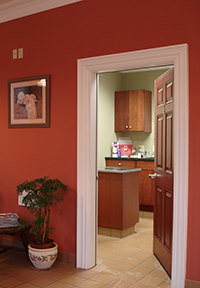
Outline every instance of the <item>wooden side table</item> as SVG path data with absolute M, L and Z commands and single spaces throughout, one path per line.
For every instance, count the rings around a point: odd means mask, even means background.
M 0 235 L 5 235 L 16 236 L 14 235 L 19 234 L 21 239 L 26 253 L 28 254 L 28 245 L 29 243 L 25 233 L 25 229 L 18 230 L 18 227 L 10 227 L 6 228 L 0 228 Z M 0 245 L 0 254 L 10 249 L 21 250 L 21 249 L 16 247 L 10 246 Z

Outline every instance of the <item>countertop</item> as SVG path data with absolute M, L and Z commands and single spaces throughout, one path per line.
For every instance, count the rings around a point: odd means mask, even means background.
M 154 161 L 154 157 L 139 158 L 135 157 L 129 157 L 131 158 L 127 157 L 105 157 L 106 160 L 119 160 L 134 161 Z
M 113 167 L 100 167 L 99 169 L 98 167 L 98 172 L 113 173 L 130 173 L 137 172 L 141 171 L 141 168 L 129 168 Z

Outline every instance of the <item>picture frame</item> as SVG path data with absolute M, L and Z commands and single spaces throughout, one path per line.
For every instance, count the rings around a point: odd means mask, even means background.
M 31 128 L 50 127 L 50 76 L 48 73 L 47 75 L 43 75 L 23 78 L 8 80 L 8 128 Z

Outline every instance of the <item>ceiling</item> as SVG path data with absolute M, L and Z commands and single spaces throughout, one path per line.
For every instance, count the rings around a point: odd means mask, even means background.
M 84 1 L 82 0 L 0 0 L 0 23 L 6 22 L 15 19 L 23 17 L 29 15 L 37 13 L 62 6 L 71 4 L 77 2 Z

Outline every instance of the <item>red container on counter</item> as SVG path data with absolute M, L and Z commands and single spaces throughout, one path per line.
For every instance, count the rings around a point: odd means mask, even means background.
M 132 144 L 119 144 L 119 148 L 121 149 L 121 157 L 130 157 L 132 149 Z

